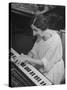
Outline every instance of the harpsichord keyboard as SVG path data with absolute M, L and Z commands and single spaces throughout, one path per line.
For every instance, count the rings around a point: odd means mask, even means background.
M 52 82 L 45 76 L 36 69 L 36 68 L 29 64 L 24 63 L 24 60 L 21 59 L 23 58 L 21 58 L 19 53 L 17 53 L 12 47 L 11 50 L 11 61 L 16 64 L 17 67 L 30 79 L 38 86 L 51 85 L 52 85 Z M 20 59 L 22 62 L 19 64 L 17 63 Z

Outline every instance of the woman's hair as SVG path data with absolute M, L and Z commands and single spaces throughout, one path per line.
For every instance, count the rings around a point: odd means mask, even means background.
M 39 15 L 37 16 L 36 16 L 33 23 L 36 27 L 42 29 L 40 30 L 45 30 L 47 27 L 47 20 L 44 21 L 44 19 L 45 19 L 43 15 Z
M 35 16 L 37 17 L 35 18 L 33 23 L 36 27 L 41 29 L 42 31 L 47 29 L 47 28 L 55 30 L 59 30 L 59 24 L 62 18 L 62 17 L 54 13 L 49 13 L 47 14 Z

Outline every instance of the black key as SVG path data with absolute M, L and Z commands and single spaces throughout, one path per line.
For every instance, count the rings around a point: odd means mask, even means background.
M 18 59 L 16 59 L 15 63 L 19 62 L 18 61 Z
M 14 54 L 12 53 L 9 54 L 12 56 L 14 56 Z
M 46 83 L 42 84 L 45 85 L 46 85 Z
M 31 76 L 34 76 L 35 74 L 33 71 L 29 73 Z
M 24 66 L 25 68 L 26 64 L 22 62 L 21 65 L 23 68 Z
M 24 69 L 28 72 L 32 71 L 31 70 L 27 65 Z
M 47 84 L 43 81 L 39 84 L 44 85 L 45 85 Z
M 39 83 L 39 81 L 43 80 L 37 75 L 33 78 L 36 79 Z
M 17 63 L 19 59 L 15 56 L 12 56 L 13 59 L 15 63 Z
M 14 55 L 12 57 L 15 61 L 17 57 Z

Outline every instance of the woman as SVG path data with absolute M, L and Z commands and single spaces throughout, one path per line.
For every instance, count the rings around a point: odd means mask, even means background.
M 51 15 L 51 14 L 47 15 L 45 17 L 42 15 L 37 16 L 32 25 L 31 24 L 32 31 L 33 29 L 33 33 L 34 37 L 36 34 L 37 38 L 37 39 L 32 49 L 28 54 L 28 57 L 30 57 L 33 59 L 28 59 L 26 60 L 30 63 L 37 69 L 41 72 L 55 84 L 60 84 L 63 78 L 64 74 L 64 63 L 62 59 L 62 45 L 61 40 L 56 30 L 57 29 L 59 29 L 55 27 L 57 27 L 57 23 L 56 25 L 58 18 L 57 20 L 57 16 L 54 14 Z

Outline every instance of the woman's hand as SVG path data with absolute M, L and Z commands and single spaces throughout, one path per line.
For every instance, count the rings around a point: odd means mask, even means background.
M 34 67 L 34 65 L 31 61 L 31 59 L 33 56 L 32 52 L 29 52 L 28 55 L 25 55 L 21 54 L 21 58 L 23 59 L 24 63 L 33 65 Z
M 18 60 L 16 62 L 17 65 L 20 65 L 22 62 L 27 63 L 28 63 L 28 57 L 26 55 L 22 54 L 19 56 L 18 55 Z
M 27 55 L 32 58 L 34 57 L 34 54 L 30 51 Z
M 23 62 L 29 61 L 28 60 L 28 59 L 27 55 L 21 54 L 20 57 L 22 58 Z

